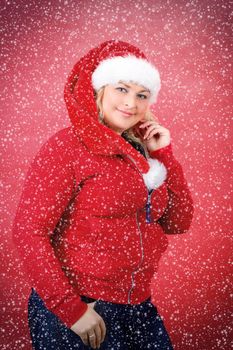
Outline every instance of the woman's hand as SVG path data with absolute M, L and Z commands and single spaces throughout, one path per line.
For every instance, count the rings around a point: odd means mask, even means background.
M 72 325 L 71 330 L 81 337 L 82 340 L 85 345 L 90 346 L 94 349 L 99 348 L 101 343 L 103 342 L 106 334 L 106 327 L 103 319 L 102 318 L 93 308 L 96 302 L 92 302 L 94 303 L 88 303 L 88 308 L 87 310 L 80 318 L 76 323 Z
M 146 145 L 148 150 L 150 151 L 154 151 L 162 148 L 170 144 L 171 140 L 170 134 L 169 130 L 159 124 L 157 121 L 153 120 L 150 121 L 142 120 L 140 124 L 137 125 L 135 129 L 137 133 L 141 139 Z

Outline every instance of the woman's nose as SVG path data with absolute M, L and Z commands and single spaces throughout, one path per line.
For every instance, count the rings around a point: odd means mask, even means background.
M 129 108 L 133 108 L 136 107 L 136 101 L 135 96 L 130 95 L 126 95 L 128 96 L 125 96 L 124 105 Z

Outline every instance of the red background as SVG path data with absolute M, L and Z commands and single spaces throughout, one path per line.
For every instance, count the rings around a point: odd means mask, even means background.
M 195 201 L 195 217 L 189 233 L 169 238 L 171 244 L 161 260 L 159 273 L 152 282 L 153 300 L 162 315 L 176 350 L 196 349 L 201 350 L 230 349 L 230 271 L 229 265 L 231 248 L 230 241 L 230 198 L 232 191 L 230 183 L 230 135 L 232 52 L 230 44 L 231 24 L 229 2 L 209 0 L 205 1 L 162 1 L 137 0 L 69 1 L 13 1 L 3 1 L 1 26 L 3 46 L 1 58 L 3 73 L 3 93 L 1 98 L 2 122 L 1 152 L 2 164 L 1 199 L 3 210 L 1 217 L 2 232 L 0 246 L 2 272 L 1 291 L 2 339 L 3 349 L 30 349 L 27 325 L 27 314 L 26 305 L 30 287 L 11 239 L 11 228 L 16 208 L 29 164 L 40 147 L 53 133 L 70 124 L 63 100 L 63 87 L 68 73 L 78 58 L 100 42 L 115 38 L 127 41 L 140 47 L 161 72 L 162 89 L 154 111 L 162 123 L 171 130 L 175 155 L 181 161 Z

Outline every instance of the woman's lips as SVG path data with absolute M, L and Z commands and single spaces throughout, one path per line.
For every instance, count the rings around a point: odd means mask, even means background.
M 121 110 L 117 108 L 117 110 L 126 116 L 131 116 L 134 114 L 132 113 L 131 113 Z

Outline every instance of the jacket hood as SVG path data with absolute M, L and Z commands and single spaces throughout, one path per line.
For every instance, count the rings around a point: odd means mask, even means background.
M 92 74 L 101 61 L 111 57 L 133 55 L 137 57 L 146 59 L 144 53 L 132 45 L 121 41 L 111 40 L 103 43 L 91 50 L 75 64 L 68 78 L 64 92 L 64 96 L 70 119 L 76 133 L 79 138 L 91 152 L 108 156 L 119 154 L 126 154 L 132 156 L 140 171 L 144 173 L 148 171 L 149 165 L 146 159 L 130 144 L 122 137 L 106 126 L 100 123 L 98 117 L 98 113 L 94 93 L 94 89 L 92 85 Z

